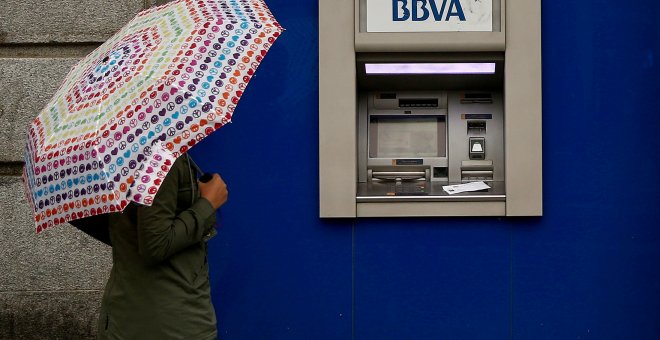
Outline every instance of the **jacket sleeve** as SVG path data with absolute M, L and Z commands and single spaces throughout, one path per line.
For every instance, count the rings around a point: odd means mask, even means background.
M 207 221 L 215 212 L 209 201 L 204 198 L 200 198 L 186 210 L 176 214 L 178 191 L 181 179 L 182 166 L 173 166 L 163 182 L 153 201 L 152 206 L 140 206 L 137 210 L 137 231 L 139 252 L 148 264 L 157 264 L 167 259 L 174 254 L 196 243 L 200 242 L 207 228 Z

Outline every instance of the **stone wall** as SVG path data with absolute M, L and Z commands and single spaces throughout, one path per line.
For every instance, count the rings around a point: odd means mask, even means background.
M 30 209 L 24 195 L 20 175 L 23 164 L 23 150 L 27 125 L 48 101 L 72 65 L 107 39 L 139 11 L 167 1 L 116 0 L 112 1 L 88 0 L 66 0 L 56 1 L 34 0 L 4 0 L 0 9 L 0 271 L 0 339 L 94 339 L 96 332 L 96 325 L 101 295 L 111 267 L 111 249 L 69 225 L 57 227 L 36 235 Z

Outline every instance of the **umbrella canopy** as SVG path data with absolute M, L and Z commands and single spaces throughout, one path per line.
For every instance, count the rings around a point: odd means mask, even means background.
M 35 213 L 36 232 L 73 220 L 123 210 L 131 201 L 149 206 L 174 160 L 208 135 L 229 122 L 242 94 L 262 59 L 283 30 L 262 0 L 203 1 L 179 0 L 140 13 L 115 35 L 72 68 L 49 103 L 29 126 L 23 177 L 28 199 Z

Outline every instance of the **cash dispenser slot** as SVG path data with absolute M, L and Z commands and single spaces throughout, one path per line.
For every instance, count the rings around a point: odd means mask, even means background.
M 461 182 L 480 181 L 493 181 L 494 168 L 492 160 L 467 160 L 461 162 Z

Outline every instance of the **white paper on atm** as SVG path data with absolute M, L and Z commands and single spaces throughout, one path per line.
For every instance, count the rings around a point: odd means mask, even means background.
M 482 181 L 472 182 L 463 184 L 443 186 L 444 191 L 451 195 L 454 194 L 465 192 L 477 191 L 486 189 L 490 189 L 490 187 Z

